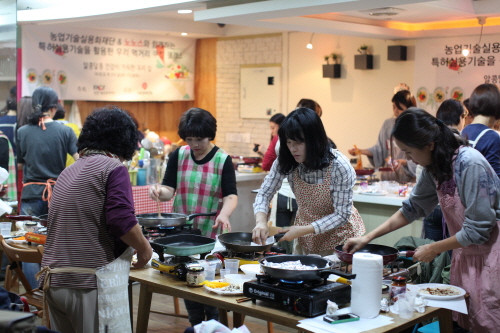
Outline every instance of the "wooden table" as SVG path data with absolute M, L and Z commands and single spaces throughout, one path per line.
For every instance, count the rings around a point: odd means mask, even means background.
M 233 326 L 238 327 L 243 324 L 244 316 L 250 316 L 289 327 L 294 328 L 303 317 L 267 305 L 263 302 L 259 301 L 255 304 L 248 302 L 236 303 L 237 299 L 245 296 L 223 296 L 208 292 L 203 288 L 193 288 L 187 287 L 185 281 L 180 281 L 175 277 L 164 274 L 151 268 L 131 270 L 129 280 L 140 282 L 140 294 L 139 298 L 136 333 L 147 333 L 152 294 L 157 293 L 173 296 L 219 307 L 220 322 L 228 327 L 227 310 L 233 311 Z M 441 333 L 452 333 L 452 325 L 451 311 L 447 309 L 427 307 L 426 312 L 422 314 L 416 312 L 411 320 L 402 319 L 397 315 L 391 313 L 383 314 L 394 318 L 394 323 L 370 331 L 375 333 L 382 332 L 399 332 L 418 323 L 435 317 L 439 317 Z

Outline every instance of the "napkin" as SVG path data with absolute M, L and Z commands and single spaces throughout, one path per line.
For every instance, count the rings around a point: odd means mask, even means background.
M 271 236 L 266 239 L 266 243 L 265 245 L 273 244 L 275 243 L 275 239 L 274 236 Z M 256 244 L 258 243 L 251 242 L 250 246 L 261 246 L 261 244 Z
M 9 214 L 11 214 L 13 209 L 12 207 L 3 201 L 0 200 L 0 216 L 6 213 Z

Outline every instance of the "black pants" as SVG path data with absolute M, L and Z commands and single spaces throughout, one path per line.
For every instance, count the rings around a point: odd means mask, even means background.
M 276 226 L 281 227 L 287 227 L 293 225 L 298 207 L 296 200 L 280 194 L 278 194 L 276 210 Z M 283 241 L 279 243 L 279 246 L 285 249 L 287 254 L 291 254 L 293 251 L 293 245 L 294 241 Z

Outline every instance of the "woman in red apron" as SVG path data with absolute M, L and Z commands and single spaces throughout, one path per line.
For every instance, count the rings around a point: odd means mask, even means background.
M 402 227 L 427 214 L 440 204 L 450 233 L 449 238 L 418 247 L 414 256 L 415 260 L 430 262 L 441 252 L 453 250 L 450 280 L 451 284 L 463 288 L 470 295 L 467 306 L 468 314 L 453 312 L 453 318 L 463 328 L 473 332 L 496 332 L 500 326 L 500 282 L 498 278 L 500 257 L 499 225 L 500 215 L 500 181 L 495 172 L 488 162 L 477 150 L 466 146 L 466 141 L 456 135 L 441 121 L 421 109 L 412 108 L 404 112 L 397 120 L 392 133 L 400 149 L 406 152 L 408 158 L 424 167 L 422 174 L 409 199 L 403 202 L 403 207 L 381 226 L 364 236 L 348 240 L 343 250 L 352 253 L 374 239 Z
M 335 246 L 342 244 L 349 238 L 362 235 L 366 230 L 359 214 L 352 204 L 353 193 L 352 189 L 355 183 L 356 175 L 348 159 L 337 150 L 333 149 L 318 115 L 312 110 L 305 108 L 299 108 L 290 113 L 281 125 L 278 134 L 280 138 L 280 148 L 278 158 L 274 163 L 269 174 L 265 179 L 257 195 L 254 205 L 254 211 L 256 219 L 256 226 L 253 230 L 253 240 L 258 243 L 265 243 L 269 233 L 267 222 L 267 215 L 269 208 L 269 204 L 275 192 L 279 189 L 284 178 L 288 177 L 290 185 L 296 197 L 298 208 L 295 224 L 286 230 L 286 234 L 281 240 L 291 241 L 296 238 L 293 254 L 307 254 L 311 253 L 326 255 L 333 253 Z

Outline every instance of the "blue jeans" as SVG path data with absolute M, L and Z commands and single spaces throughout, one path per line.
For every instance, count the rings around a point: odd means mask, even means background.
M 24 215 L 37 216 L 48 214 L 48 202 L 40 199 L 33 200 L 21 200 L 21 214 Z M 38 286 L 38 282 L 35 276 L 40 270 L 40 264 L 36 263 L 22 263 L 22 270 L 31 286 L 35 290 Z
M 203 321 L 208 321 L 212 319 L 218 320 L 218 310 L 216 307 L 188 300 L 184 300 L 185 306 L 188 313 L 189 320 L 192 326 L 199 324 Z

